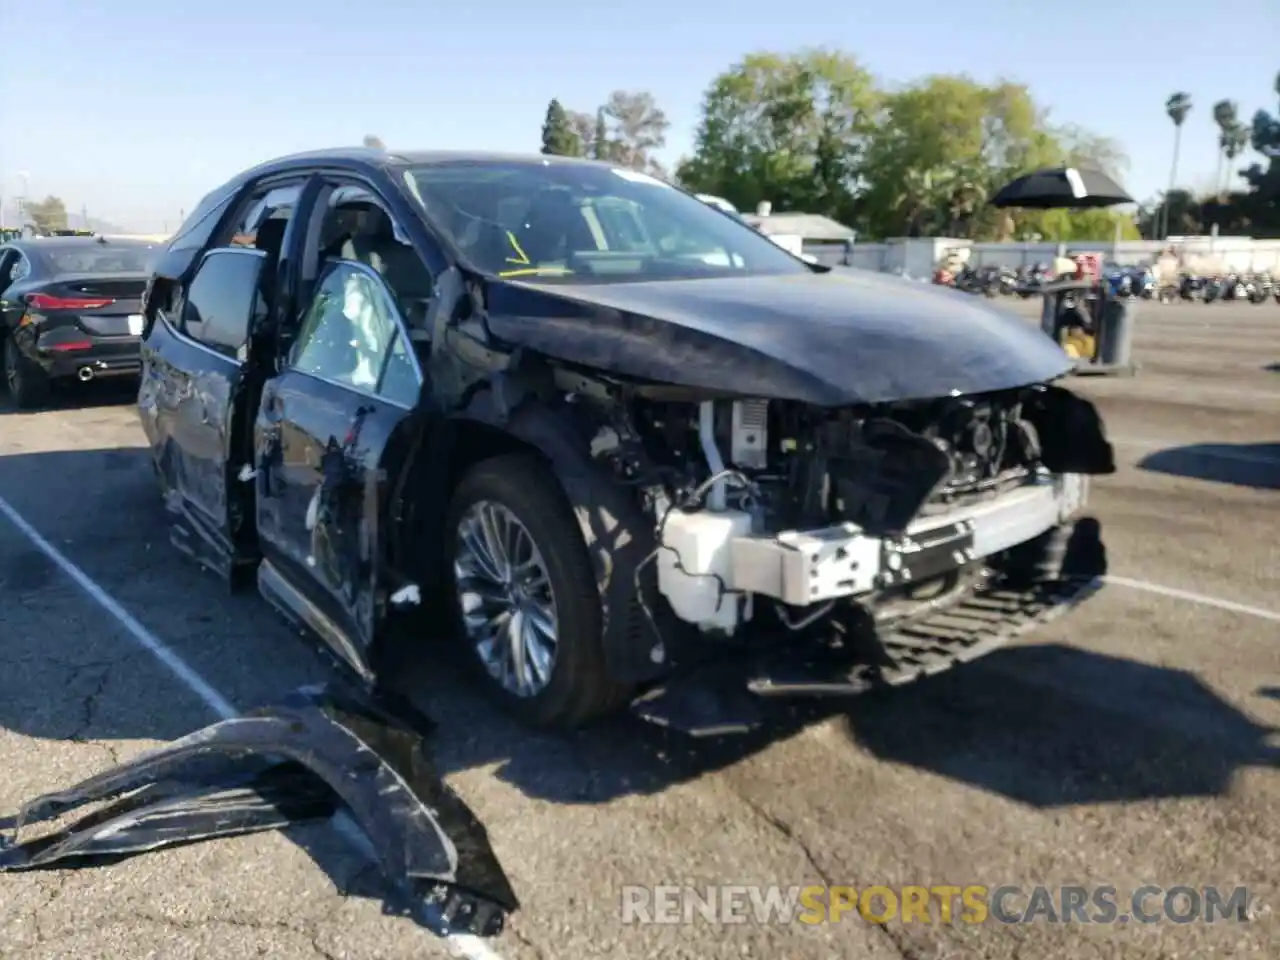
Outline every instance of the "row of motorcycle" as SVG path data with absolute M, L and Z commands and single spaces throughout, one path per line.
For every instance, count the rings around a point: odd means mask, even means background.
M 1191 274 L 1181 274 L 1177 289 L 1165 288 L 1160 291 L 1161 299 L 1169 303 L 1176 299 L 1209 303 L 1219 300 L 1228 301 L 1244 300 L 1257 304 L 1272 298 L 1280 305 L 1280 284 L 1268 274 L 1246 275 L 1232 273 L 1222 276 L 1203 277 Z
M 1160 285 L 1150 268 L 1114 266 L 1103 270 L 1104 279 L 1111 295 L 1169 302 L 1180 300 L 1209 303 L 1216 301 L 1245 301 L 1259 305 L 1272 298 L 1280 305 L 1280 283 L 1268 274 L 1233 274 L 1202 276 L 1186 273 L 1180 275 L 1177 284 Z M 941 270 L 934 280 L 961 291 L 989 297 L 1018 296 L 1027 299 L 1038 295 L 1039 288 L 1054 281 L 1055 275 L 1048 264 L 1033 264 L 1016 269 L 994 265 L 975 267 L 966 265 L 952 276 Z

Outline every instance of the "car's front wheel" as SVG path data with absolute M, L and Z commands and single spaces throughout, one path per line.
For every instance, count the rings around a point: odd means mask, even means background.
M 502 706 L 532 725 L 571 728 L 624 704 L 630 689 L 612 680 L 606 667 L 602 643 L 602 606 L 596 580 L 578 522 L 553 473 L 533 456 L 509 455 L 482 462 L 468 472 L 455 491 L 446 526 L 454 608 L 464 657 Z
M 12 338 L 6 337 L 4 341 L 4 368 L 5 382 L 11 399 L 20 409 L 30 409 L 38 406 L 45 402 L 49 394 L 49 381 L 43 370 L 23 355 Z

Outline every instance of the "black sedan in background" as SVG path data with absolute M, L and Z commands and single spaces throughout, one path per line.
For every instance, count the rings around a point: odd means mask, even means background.
M 115 240 L 102 237 L 50 237 L 16 240 L 0 246 L 0 332 L 5 380 L 12 402 L 25 409 L 38 405 L 46 398 L 52 380 L 76 378 L 85 382 L 101 376 L 135 376 L 140 369 L 141 300 L 158 245 L 136 240 Z

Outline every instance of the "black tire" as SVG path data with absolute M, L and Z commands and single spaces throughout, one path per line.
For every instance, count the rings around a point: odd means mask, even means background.
M 580 526 L 556 477 L 543 463 L 531 455 L 513 454 L 482 461 L 466 473 L 454 492 L 446 520 L 444 543 L 447 553 L 448 599 L 456 638 L 466 664 L 501 707 L 530 725 L 547 728 L 571 729 L 617 709 L 629 700 L 634 690 L 613 680 L 607 669 L 602 644 L 602 602 Z M 522 697 L 509 691 L 489 673 L 464 630 L 453 574 L 453 560 L 458 528 L 466 510 L 483 500 L 504 506 L 525 527 L 542 556 L 556 606 L 557 626 L 556 651 L 550 679 L 538 694 Z
M 1026 589 L 1041 583 L 1068 580 L 1079 580 L 1105 576 L 1108 568 L 1106 550 L 1101 538 L 1100 524 L 1094 517 L 1085 517 L 1058 526 L 1009 550 L 995 564 L 1009 585 L 1017 589 Z
M 11 400 L 21 409 L 32 409 L 40 406 L 47 401 L 50 391 L 49 377 L 41 369 L 22 353 L 10 337 L 5 337 L 4 342 L 4 369 L 5 381 Z

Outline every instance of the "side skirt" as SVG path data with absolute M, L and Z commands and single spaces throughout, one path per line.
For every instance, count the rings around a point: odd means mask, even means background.
M 359 648 L 341 628 L 304 595 L 268 560 L 264 559 L 258 567 L 257 578 L 259 591 L 266 600 L 290 622 L 318 636 L 328 649 L 345 666 L 352 670 L 366 683 L 374 683 L 375 676 L 370 664 Z

